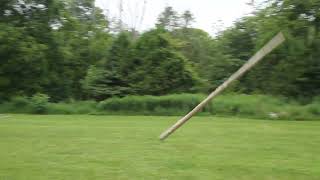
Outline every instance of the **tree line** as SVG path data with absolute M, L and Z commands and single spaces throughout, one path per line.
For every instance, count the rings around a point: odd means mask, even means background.
M 219 32 L 217 36 L 213 37 L 201 29 L 192 28 L 192 24 L 195 20 L 191 11 L 186 11 L 180 14 L 171 7 L 166 7 L 160 15 L 153 29 L 140 33 L 130 29 L 119 28 L 116 33 L 112 33 L 109 18 L 104 15 L 102 10 L 94 6 L 94 0 L 84 0 L 80 1 L 68 0 L 61 1 L 55 0 L 2 0 L 0 4 L 0 100 L 7 100 L 16 96 L 31 96 L 37 93 L 41 93 L 49 95 L 52 101 L 59 101 L 71 99 L 81 100 L 90 99 L 101 100 L 113 97 L 121 97 L 129 95 L 162 95 L 185 92 L 192 93 L 206 93 L 215 88 L 225 80 L 243 64 L 274 35 L 279 31 L 283 31 L 287 39 L 286 44 L 265 58 L 265 60 L 232 86 L 229 91 L 244 93 L 254 93 L 278 95 L 306 99 L 319 95 L 320 89 L 320 62 L 319 57 L 320 49 L 320 1 L 274 0 L 261 9 L 257 9 L 253 15 L 241 18 L 231 27 Z

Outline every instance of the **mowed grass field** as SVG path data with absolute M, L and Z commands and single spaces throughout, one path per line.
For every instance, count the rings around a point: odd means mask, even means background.
M 263 180 L 290 180 L 301 179 L 305 180 L 320 179 L 320 121 L 274 121 L 211 117 L 195 117 L 163 143 L 158 140 L 158 135 L 180 117 L 125 116 L 49 115 L 38 116 L 34 115 L 11 115 L 9 117 L 1 115 L 0 120 L 0 180 L 44 180 L 49 179 L 60 180 L 81 179 L 140 180 L 163 180 L 167 179 L 180 180 L 206 179 Z

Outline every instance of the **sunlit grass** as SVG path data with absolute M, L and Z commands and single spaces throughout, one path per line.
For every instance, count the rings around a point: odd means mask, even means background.
M 299 179 L 320 179 L 320 121 L 272 121 L 206 117 L 196 117 L 179 130 L 164 142 L 158 140 L 158 135 L 179 117 L 125 116 L 91 116 L 81 115 L 59 116 L 9 115 L 0 117 L 0 179 L 67 179 L 121 179 L 125 180 L 158 179 L 209 179 L 241 179 L 245 180 L 252 179 L 286 179 L 290 180 Z

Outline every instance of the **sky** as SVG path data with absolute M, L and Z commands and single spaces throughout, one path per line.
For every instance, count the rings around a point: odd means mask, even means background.
M 154 27 L 156 21 L 159 15 L 164 9 L 167 6 L 172 6 L 177 12 L 181 13 L 186 10 L 190 10 L 194 15 L 196 21 L 193 23 L 193 27 L 203 29 L 213 36 L 216 31 L 216 25 L 224 27 L 230 27 L 233 23 L 236 20 L 251 13 L 254 7 L 247 4 L 252 0 L 123 0 L 123 10 L 122 17 L 123 21 L 131 27 L 134 27 L 140 31 L 144 31 Z M 97 6 L 104 10 L 106 14 L 110 17 L 119 17 L 119 5 L 120 0 L 96 0 L 96 6 Z M 258 4 L 260 0 L 256 0 L 255 3 Z M 144 1 L 146 1 L 146 5 L 144 6 Z M 145 11 L 143 11 L 144 7 L 145 7 Z M 143 12 L 145 12 L 143 16 Z

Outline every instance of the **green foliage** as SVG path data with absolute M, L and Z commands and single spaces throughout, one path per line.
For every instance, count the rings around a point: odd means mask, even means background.
M 107 22 L 100 9 L 95 9 L 94 14 L 90 15 L 92 10 L 93 0 L 88 0 L 79 2 L 71 1 L 66 1 L 40 0 L 36 2 L 30 1 L 17 1 L 14 0 L 1 2 L 0 15 L 0 57 L 1 61 L 0 74 L 0 89 L 1 87 L 0 99 L 9 99 L 14 96 L 21 95 L 29 96 L 37 92 L 45 92 L 55 101 L 71 98 L 81 98 L 83 94 L 81 87 L 80 80 L 83 79 L 90 64 L 93 64 L 105 57 L 105 49 L 109 47 L 110 35 L 104 31 L 107 26 Z
M 13 97 L 10 102 L 12 103 L 13 107 L 18 109 L 21 108 L 25 107 L 26 106 L 30 103 L 30 99 L 28 97 L 20 96 L 15 96 L 17 97 Z
M 101 81 L 103 82 L 104 78 L 105 80 L 104 74 L 104 70 L 100 68 L 98 68 L 94 66 L 90 66 L 87 72 L 87 74 L 85 78 L 82 82 L 83 89 L 85 89 L 89 95 L 93 97 L 98 97 L 102 95 L 100 94 L 104 94 L 107 87 L 102 83 L 98 82 Z
M 265 60 L 229 88 L 229 92 L 252 94 L 267 94 L 294 98 L 305 103 L 310 103 L 313 97 L 320 95 L 320 62 L 318 58 L 320 54 L 320 26 L 319 1 L 275 0 L 269 2 L 256 11 L 254 15 L 242 18 L 231 27 L 218 33 L 216 37 L 212 37 L 207 33 L 199 29 L 191 28 L 194 17 L 190 11 L 186 11 L 181 15 L 171 7 L 166 7 L 164 11 L 160 14 L 156 28 L 140 34 L 134 29 L 130 32 L 120 32 L 116 34 L 110 34 L 111 29 L 108 22 L 101 9 L 94 7 L 94 0 L 73 1 L 58 1 L 50 0 L 28 1 L 6 0 L 0 2 L 0 57 L 1 61 L 0 72 L 0 100 L 5 101 L 17 96 L 23 96 L 30 97 L 38 91 L 49 95 L 52 102 L 61 102 L 69 99 L 82 100 L 102 100 L 113 97 L 122 97 L 130 95 L 164 95 L 176 93 L 207 93 L 220 85 L 272 37 L 280 30 L 284 32 L 287 40 L 283 46 L 267 56 Z M 250 114 L 250 110 L 240 109 L 248 106 L 242 107 L 234 107 L 236 115 L 238 110 Z M 316 105 L 310 105 L 308 112 L 317 112 Z
M 9 98 L 14 96 L 23 94 L 26 95 L 30 95 L 37 91 L 42 89 L 40 82 L 44 80 L 44 75 L 46 71 L 46 67 L 45 54 L 44 52 L 47 48 L 47 46 L 38 42 L 35 38 L 29 35 L 24 28 L 16 28 L 12 26 L 0 22 L 0 57 L 1 61 L 0 72 L 0 85 L 1 91 L 6 98 Z
M 98 66 L 91 66 L 88 70 L 87 74 L 83 82 L 83 88 L 85 89 L 89 96 L 99 100 L 105 99 L 114 96 L 123 96 L 128 93 L 130 89 L 129 84 L 127 77 L 128 73 L 127 64 L 129 60 L 130 47 L 130 43 L 129 36 L 125 33 L 121 33 L 114 41 L 111 46 L 106 57 L 105 61 L 100 62 L 102 66 L 96 67 Z
M 172 93 L 191 91 L 192 89 L 199 81 L 197 75 L 193 70 L 187 59 L 178 51 L 181 46 L 180 40 L 174 39 L 166 30 L 159 28 L 150 31 L 143 34 L 136 43 L 134 51 L 135 58 L 129 63 L 130 67 L 134 69 L 133 73 L 130 74 L 131 80 L 131 85 L 137 94 L 162 95 Z
M 48 105 L 48 109 L 47 113 L 50 114 L 66 114 L 64 115 L 71 114 L 99 114 L 98 110 L 97 109 L 97 103 L 94 101 L 76 101 L 74 102 L 67 102 L 51 103 Z
M 0 112 L 3 113 L 23 113 L 42 114 L 46 114 L 48 110 L 49 102 L 49 96 L 45 94 L 37 93 L 30 97 L 24 96 L 18 96 L 12 97 L 10 101 L 3 102 L 0 106 Z
M 13 98 L 9 101 L 1 103 L 0 106 L 0 113 L 12 113 L 35 114 L 101 114 L 101 112 L 98 112 L 97 106 L 97 102 L 93 101 L 77 101 L 63 102 L 55 103 L 49 102 L 49 97 L 44 94 L 38 93 L 30 97 L 22 97 L 18 96 Z
M 320 97 L 318 96 L 319 97 L 315 97 L 313 101 L 312 102 L 312 103 L 306 105 L 304 110 L 308 112 L 309 113 L 314 114 L 312 115 L 320 117 Z
M 173 7 L 167 6 L 163 12 L 159 15 L 157 25 L 158 27 L 163 28 L 170 30 L 172 30 L 179 27 L 179 17 L 178 13 L 172 8 Z
M 160 96 L 130 96 L 122 98 L 113 98 L 100 102 L 98 106 L 99 109 L 105 111 L 112 113 L 125 113 L 133 114 L 156 115 L 182 115 L 186 113 L 191 110 L 198 104 L 199 104 L 204 97 L 203 95 L 181 94 L 182 95 L 172 94 L 174 95 Z
M 123 114 L 134 115 L 177 115 L 181 116 L 186 114 L 202 101 L 207 96 L 200 94 L 175 94 L 163 96 L 129 96 L 121 98 L 117 97 L 110 98 L 104 101 L 99 102 L 91 101 L 77 101 L 53 103 L 48 102 L 48 96 L 42 94 L 38 94 L 31 97 L 14 97 L 11 101 L 0 104 L 0 113 L 24 113 L 47 114 L 114 114 L 119 115 Z M 320 114 L 320 101 L 316 97 L 311 103 L 303 105 L 283 97 L 275 97 L 263 95 L 228 94 L 218 97 L 208 104 L 199 115 L 232 116 L 277 120 L 277 119 L 296 120 L 319 120 Z
M 291 102 L 286 102 L 280 98 L 273 97 L 261 95 L 247 95 L 244 94 L 240 95 L 225 95 L 217 98 L 213 103 L 211 110 L 212 114 L 219 114 L 228 115 L 241 116 L 245 117 L 247 116 L 252 117 L 265 118 L 269 119 L 276 118 L 274 119 L 282 118 L 280 115 L 282 109 L 291 105 Z
M 222 116 L 234 116 L 268 119 L 308 120 L 318 120 L 320 107 L 318 101 L 314 101 L 313 103 L 306 105 L 300 105 L 292 100 L 290 101 L 284 98 L 278 98 L 262 95 L 244 95 L 231 94 L 220 96 L 210 103 L 203 109 L 202 114 L 207 114 Z M 195 94 L 175 94 L 177 95 L 159 96 L 130 96 L 122 98 L 113 98 L 100 102 L 98 108 L 109 113 L 118 114 L 132 114 L 155 115 L 184 115 L 191 110 L 205 98 L 205 95 Z
M 30 104 L 33 110 L 33 113 L 40 114 L 45 114 L 48 109 L 49 100 L 49 96 L 45 94 L 38 93 L 34 95 L 30 98 Z
M 320 1 L 301 1 L 281 0 L 279 1 L 273 1 L 270 5 L 265 8 L 260 10 L 253 16 L 244 18 L 236 23 L 234 27 L 222 32 L 217 39 L 216 43 L 223 53 L 237 59 L 245 61 L 252 54 L 260 48 L 273 36 L 279 31 L 284 31 L 287 40 L 285 44 L 274 52 L 266 57 L 264 61 L 247 74 L 240 82 L 236 91 L 248 93 L 258 92 L 259 93 L 279 95 L 294 97 L 298 99 L 312 99 L 313 96 L 319 95 L 320 89 L 320 79 L 319 72 L 320 62 L 317 57 L 319 56 L 319 32 L 320 26 L 319 22 L 320 16 L 318 9 L 320 6 Z

